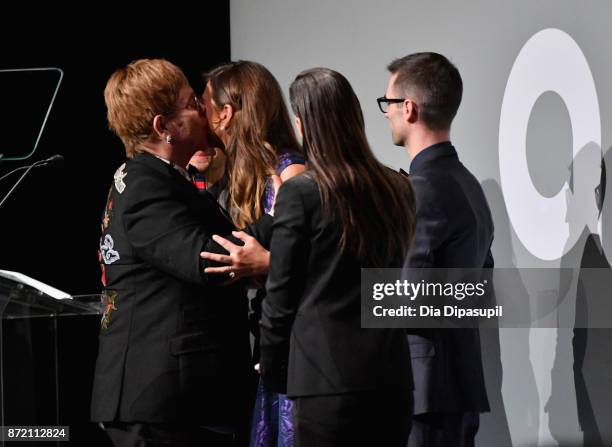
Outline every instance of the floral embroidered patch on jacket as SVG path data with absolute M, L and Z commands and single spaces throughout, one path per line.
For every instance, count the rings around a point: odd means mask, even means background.
M 106 290 L 103 292 L 104 308 L 103 315 L 101 321 L 101 328 L 104 330 L 108 329 L 110 323 L 112 311 L 117 311 L 117 292 L 113 290 Z

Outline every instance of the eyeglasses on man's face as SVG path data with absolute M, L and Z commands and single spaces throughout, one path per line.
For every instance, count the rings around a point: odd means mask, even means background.
M 387 113 L 389 106 L 389 104 L 400 103 L 404 102 L 407 99 L 403 98 L 388 98 L 385 96 L 377 98 L 377 100 L 378 106 L 382 113 Z
M 201 100 L 199 99 L 197 95 L 193 94 L 192 94 L 188 102 L 184 108 L 182 109 L 190 110 L 194 110 L 199 112 L 203 112 L 203 108 Z
M 204 109 L 201 101 L 198 96 L 192 93 L 189 98 L 189 100 L 185 106 L 177 108 L 171 111 L 166 113 L 167 116 L 173 113 L 178 112 L 182 110 L 194 110 L 200 113 L 204 113 Z

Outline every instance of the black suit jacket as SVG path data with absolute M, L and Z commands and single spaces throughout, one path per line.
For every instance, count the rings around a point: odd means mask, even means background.
M 271 262 L 266 288 L 267 294 L 262 304 L 261 335 L 261 369 L 265 386 L 276 391 L 284 391 L 287 372 L 286 393 L 292 397 L 333 394 L 385 388 L 403 389 L 409 394 L 412 383 L 408 348 L 404 331 L 396 329 L 362 329 L 360 315 L 360 269 L 363 263 L 349 252 L 340 249 L 341 226 L 338 219 L 325 219 L 318 188 L 314 181 L 306 175 L 299 175 L 282 184 L 277 197 L 271 245 Z M 403 260 L 397 259 L 382 267 L 399 267 Z M 407 186 L 407 201 L 411 193 Z
M 234 228 L 211 195 L 198 193 L 195 187 L 172 166 L 149 154 L 138 154 L 117 171 L 104 214 L 100 251 L 107 302 L 101 328 L 92 399 L 92 419 L 98 421 L 178 422 L 228 426 L 239 425 L 248 413 L 252 369 L 250 358 L 246 295 L 240 286 L 220 287 L 220 279 L 203 273 L 204 264 L 199 255 L 202 250 L 222 251 L 211 239 L 212 234 L 228 235 Z M 249 231 L 258 238 L 265 239 L 272 221 L 264 219 L 261 228 Z
M 493 238 L 493 223 L 487 202 L 479 182 L 459 160 L 454 148 L 449 141 L 430 146 L 415 157 L 410 166 L 410 179 L 416 195 L 416 222 L 413 243 L 404 264 L 404 268 L 470 268 L 493 267 L 493 260 L 490 249 Z M 489 411 L 489 406 L 483 375 L 479 334 L 478 329 L 449 329 L 445 330 L 417 330 L 408 336 L 410 346 L 414 379 L 415 414 L 430 412 L 442 412 Z

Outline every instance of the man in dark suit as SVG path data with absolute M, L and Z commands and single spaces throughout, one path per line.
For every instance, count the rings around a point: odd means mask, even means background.
M 92 401 L 92 419 L 103 423 L 116 446 L 184 446 L 235 445 L 233 440 L 246 433 L 254 384 L 250 353 L 246 295 L 240 286 L 221 287 L 218 283 L 225 279 L 204 274 L 205 263 L 199 256 L 201 250 L 219 251 L 210 237 L 215 233 L 228 235 L 234 228 L 212 195 L 198 193 L 184 167 L 195 149 L 206 147 L 206 120 L 198 100 L 179 68 L 163 60 L 139 60 L 114 73 L 104 90 L 110 128 L 124 141 L 128 160 L 116 171 L 104 213 L 99 251 L 106 302 L 102 319 Z M 263 220 L 260 225 L 246 230 L 261 240 L 272 222 Z
M 381 110 L 389 121 L 394 144 L 406 148 L 411 159 L 410 176 L 416 195 L 416 221 L 413 244 L 406 257 L 404 268 L 471 268 L 494 267 L 490 249 L 493 238 L 493 224 L 489 208 L 479 182 L 460 161 L 450 141 L 450 127 L 462 99 L 462 80 L 456 67 L 443 56 L 435 53 L 415 53 L 394 61 L 387 67 L 391 74 L 385 96 L 378 100 Z M 411 352 L 414 381 L 414 415 L 409 447 L 424 446 L 473 446 L 479 423 L 479 412 L 490 411 L 483 376 L 479 333 L 477 329 L 426 330 L 411 331 L 408 336 Z

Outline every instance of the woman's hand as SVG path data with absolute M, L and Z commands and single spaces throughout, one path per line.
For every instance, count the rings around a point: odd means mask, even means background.
M 203 270 L 208 274 L 229 274 L 231 283 L 239 279 L 247 277 L 258 277 L 267 275 L 269 267 L 270 257 L 270 252 L 261 246 L 255 238 L 242 231 L 235 231 L 231 234 L 244 242 L 244 246 L 239 246 L 222 237 L 217 235 L 213 235 L 213 240 L 228 251 L 230 255 L 225 255 L 207 252 L 201 252 L 200 255 L 203 259 L 214 261 L 228 265 L 219 267 L 208 267 Z

